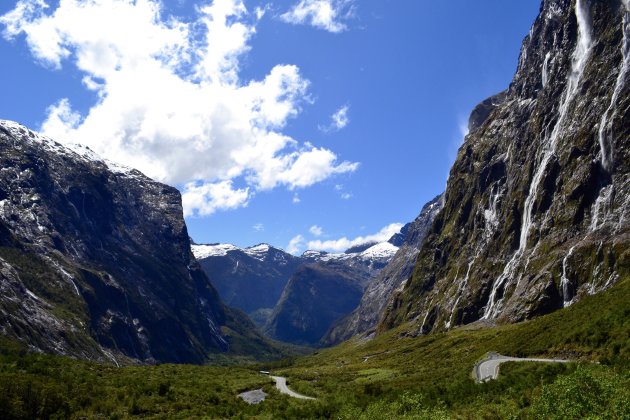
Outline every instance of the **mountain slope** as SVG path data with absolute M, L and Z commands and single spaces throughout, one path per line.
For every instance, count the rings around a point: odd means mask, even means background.
M 353 310 L 360 300 L 363 290 L 362 282 L 363 277 L 344 267 L 336 267 L 332 265 L 316 264 L 308 264 L 301 267 L 293 274 L 271 316 L 265 329 L 268 335 L 279 340 L 299 344 L 317 344 L 333 322 Z
M 182 216 L 181 197 L 176 189 L 153 181 L 138 172 L 103 161 L 86 148 L 70 149 L 14 123 L 0 120 L 0 288 L 0 329 L 3 335 L 17 339 L 33 350 L 97 360 L 160 362 L 203 362 L 211 352 L 226 352 L 231 345 L 220 329 L 231 324 L 232 339 L 240 339 L 245 335 L 257 335 L 247 325 L 241 326 L 233 321 L 242 315 L 226 308 L 191 253 L 187 230 Z M 270 346 L 262 345 L 263 351 L 274 352 Z
M 289 281 L 298 268 L 308 264 L 319 265 L 324 271 L 329 270 L 337 271 L 342 277 L 349 276 L 363 289 L 386 266 L 399 248 L 392 243 L 399 240 L 400 234 L 396 234 L 388 241 L 379 243 L 373 242 L 359 245 L 351 248 L 342 253 L 332 253 L 308 250 L 300 256 L 295 256 L 267 244 L 261 244 L 247 248 L 241 248 L 228 244 L 192 245 L 192 250 L 203 269 L 217 289 L 223 301 L 246 312 L 258 325 L 265 326 Z M 354 296 L 346 296 L 353 301 Z
M 299 258 L 278 249 L 265 244 L 243 249 L 227 244 L 215 244 L 213 245 L 192 245 L 192 249 L 203 270 L 208 276 L 222 299 L 227 305 L 241 309 L 261 324 L 266 320 L 261 312 L 265 310 L 270 312 L 277 302 L 291 275 L 302 262 Z
M 627 1 L 545 0 L 541 12 L 524 41 L 516 74 L 507 92 L 486 105 L 493 109 L 475 115 L 475 121 L 450 173 L 443 212 L 438 215 L 420 253 L 412 278 L 387 309 L 381 328 L 386 329 L 407 321 L 414 321 L 419 334 L 480 320 L 491 322 L 514 322 L 550 312 L 570 305 L 584 296 L 602 291 L 630 273 L 630 191 L 629 168 L 630 102 L 628 72 L 630 55 L 629 6 Z
M 423 206 L 421 212 L 415 220 L 404 227 L 401 231 L 402 238 L 395 237 L 400 247 L 392 259 L 367 287 L 358 306 L 352 313 L 335 323 L 324 339 L 324 344 L 334 344 L 348 339 L 354 335 L 369 332 L 376 326 L 391 295 L 397 289 L 411 276 L 419 251 L 430 228 L 435 218 L 443 206 L 443 195 L 439 195 Z

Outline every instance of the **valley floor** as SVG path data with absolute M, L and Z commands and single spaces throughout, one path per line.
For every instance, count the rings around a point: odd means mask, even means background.
M 345 419 L 424 418 L 605 418 L 630 418 L 630 282 L 627 278 L 605 293 L 588 297 L 566 309 L 524 323 L 484 329 L 462 327 L 446 333 L 412 338 L 403 326 L 371 340 L 354 340 L 309 356 L 270 363 L 237 367 L 221 367 L 178 365 L 141 366 L 120 368 L 51 356 L 28 354 L 6 342 L 0 355 L 0 411 L 4 418 L 73 418 L 88 417 L 124 418 L 138 416 L 149 418 L 337 418 Z M 576 363 L 504 363 L 499 378 L 477 385 L 472 374 L 473 368 L 490 350 L 514 357 L 552 357 L 572 359 Z M 261 369 L 288 378 L 288 386 L 297 393 L 315 397 L 313 401 L 291 398 L 278 392 L 269 376 L 260 374 Z M 240 392 L 261 388 L 268 396 L 261 404 L 249 405 L 237 396 Z

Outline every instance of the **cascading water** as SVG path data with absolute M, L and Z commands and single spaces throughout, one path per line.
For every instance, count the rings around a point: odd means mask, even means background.
M 449 321 L 445 325 L 448 330 L 452 324 L 453 317 L 458 304 L 461 298 L 462 292 L 466 288 L 469 278 L 471 268 L 473 264 L 477 257 L 474 257 L 469 263 L 465 277 L 461 283 L 458 289 L 458 296 L 451 310 L 451 313 L 449 317 Z
M 571 285 L 568 278 L 566 273 L 567 271 L 567 266 L 568 260 L 572 255 L 576 245 L 573 245 L 569 250 L 569 251 L 565 257 L 562 262 L 562 270 L 561 283 L 563 299 L 563 306 L 566 307 L 572 304 L 573 294 L 570 289 Z
M 625 9 L 622 21 L 622 31 L 623 35 L 622 50 L 622 62 L 611 99 L 609 106 L 603 115 L 599 125 L 598 138 L 600 146 L 601 160 L 602 167 L 607 171 L 611 171 L 613 164 L 613 155 L 611 125 L 617 114 L 616 104 L 622 89 L 624 87 L 628 70 L 630 66 L 630 0 L 623 0 L 623 4 Z
M 608 218 L 606 217 L 612 209 L 612 201 L 614 197 L 614 185 L 611 184 L 601 189 L 598 197 L 593 205 L 591 222 L 589 230 L 592 232 L 596 230 L 605 223 Z
M 560 102 L 558 118 L 550 135 L 545 141 L 543 156 L 532 180 L 525 202 L 520 234 L 519 247 L 505 267 L 501 275 L 495 280 L 482 319 L 494 318 L 500 310 L 498 306 L 497 295 L 503 288 L 507 280 L 513 277 L 521 257 L 526 249 L 529 232 L 533 223 L 532 218 L 533 206 L 535 202 L 536 193 L 545 173 L 547 167 L 556 150 L 559 139 L 565 124 L 569 107 L 576 95 L 585 68 L 591 52 L 592 40 L 591 26 L 589 12 L 584 5 L 584 0 L 576 0 L 575 13 L 578 25 L 578 34 L 577 43 L 572 58 L 571 69 L 563 95 Z
M 552 53 L 548 52 L 547 53 L 544 60 L 542 68 L 542 86 L 544 89 L 548 83 L 548 66 L 551 55 L 551 54 Z

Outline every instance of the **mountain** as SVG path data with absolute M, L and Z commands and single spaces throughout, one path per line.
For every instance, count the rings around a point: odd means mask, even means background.
M 469 133 L 459 151 L 448 180 L 443 211 L 436 218 L 421 250 L 412 277 L 387 308 L 379 329 L 384 330 L 411 320 L 417 335 L 482 320 L 486 323 L 516 322 L 551 312 L 571 305 L 585 296 L 601 292 L 630 274 L 630 178 L 630 101 L 628 77 L 630 62 L 630 7 L 627 1 L 546 0 L 522 46 L 516 74 L 507 91 L 483 103 L 472 116 Z
M 292 294 L 301 289 L 294 284 L 286 291 L 290 280 L 297 270 L 305 265 L 315 265 L 322 269 L 309 271 L 314 278 L 320 273 L 338 272 L 341 278 L 349 278 L 363 290 L 379 271 L 386 266 L 398 249 L 390 240 L 382 243 L 372 242 L 355 246 L 342 253 L 331 253 L 309 250 L 298 257 L 267 244 L 261 244 L 243 249 L 230 244 L 192 245 L 192 251 L 224 302 L 247 313 L 258 325 L 265 328 L 273 337 L 280 338 L 284 334 L 276 334 L 277 329 L 268 325 L 271 315 L 283 311 L 275 306 L 282 301 L 282 293 Z M 349 310 L 344 310 L 343 316 L 355 307 L 357 302 L 353 293 L 345 295 L 355 305 Z M 332 288 L 324 287 L 322 291 L 330 291 Z M 329 298 L 318 294 L 318 298 Z
M 336 322 L 323 339 L 324 344 L 331 345 L 348 339 L 357 334 L 368 333 L 372 331 L 377 324 L 387 303 L 394 291 L 403 285 L 412 274 L 419 251 L 434 220 L 444 204 L 443 195 L 439 195 L 424 205 L 420 213 L 416 219 L 402 228 L 400 233 L 395 235 L 390 241 L 395 241 L 400 247 L 388 264 L 367 287 L 357 308 L 352 313 Z
M 397 251 L 397 247 L 387 241 L 379 243 L 352 247 L 344 253 L 335 254 L 318 251 L 306 251 L 301 257 L 305 265 L 301 266 L 290 279 L 273 311 L 270 315 L 264 330 L 272 338 L 283 341 L 298 344 L 319 345 L 322 338 L 334 322 L 350 313 L 357 306 L 365 289 L 389 262 Z
M 120 362 L 153 362 L 202 363 L 211 354 L 255 348 L 272 354 L 274 350 L 258 333 L 244 315 L 225 307 L 191 252 L 187 230 L 183 219 L 180 194 L 176 189 L 153 181 L 139 172 L 100 159 L 87 148 L 78 146 L 69 149 L 18 124 L 0 120 L 0 310 L 0 330 L 4 336 L 18 340 L 32 350 L 94 360 Z
M 333 322 L 353 310 L 359 302 L 364 288 L 362 284 L 364 278 L 343 266 L 320 264 L 307 264 L 299 268 L 290 279 L 266 326 L 266 332 L 272 337 L 281 341 L 299 344 L 317 344 Z
M 192 251 L 224 302 L 228 305 L 240 309 L 249 314 L 252 319 L 261 325 L 265 323 L 267 317 L 277 302 L 290 277 L 299 265 L 303 263 L 300 258 L 266 244 L 262 244 L 252 247 L 242 249 L 228 244 L 212 244 L 210 245 L 192 245 Z

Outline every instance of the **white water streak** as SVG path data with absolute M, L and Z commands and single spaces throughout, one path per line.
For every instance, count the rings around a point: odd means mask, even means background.
M 448 330 L 452 324 L 453 317 L 458 304 L 461 298 L 463 290 L 467 287 L 467 285 L 469 278 L 470 271 L 473 264 L 476 259 L 476 255 L 469 263 L 465 277 L 462 282 L 461 282 L 457 292 L 458 293 L 458 297 L 455 302 L 451 310 L 451 314 L 450 315 L 449 320 L 445 325 Z
M 607 216 L 612 208 L 612 199 L 614 195 L 614 187 L 612 184 L 602 188 L 593 206 L 592 212 L 591 223 L 589 229 L 592 232 L 598 229 L 602 225 L 606 222 Z
M 584 9 L 583 0 L 576 0 L 576 16 L 578 23 L 578 38 L 576 47 L 573 54 L 572 67 L 567 83 L 564 94 L 561 100 L 558 119 L 549 137 L 546 142 L 542 160 L 535 173 L 525 203 L 519 246 L 519 253 L 526 249 L 528 236 L 532 223 L 532 212 L 537 190 L 542 180 L 549 162 L 555 153 L 560 135 L 564 127 L 565 120 L 568 115 L 568 109 L 577 92 L 586 64 L 590 55 L 592 40 L 588 11 Z
M 622 21 L 622 31 L 623 35 L 622 50 L 622 62 L 611 99 L 609 106 L 603 115 L 599 125 L 598 136 L 600 147 L 602 167 L 609 172 L 613 167 L 614 159 L 613 142 L 611 130 L 611 125 L 617 114 L 618 110 L 615 106 L 626 80 L 626 76 L 630 65 L 630 0 L 624 0 L 624 15 Z
M 513 277 L 519 261 L 527 247 L 527 240 L 532 224 L 532 213 L 537 191 L 545 173 L 547 167 L 556 150 L 560 135 L 564 129 L 565 121 L 568 115 L 568 109 L 576 95 L 587 62 L 590 56 L 592 44 L 592 36 L 589 12 L 584 6 L 584 0 L 576 0 L 575 13 L 578 25 L 578 35 L 577 44 L 573 53 L 571 68 L 566 87 L 559 106 L 559 117 L 550 135 L 546 140 L 542 159 L 533 177 L 525 202 L 518 249 L 505 267 L 503 272 L 494 282 L 484 314 L 483 319 L 494 318 L 498 313 L 496 298 L 498 292 L 504 285 L 506 280 Z
M 569 297 L 570 291 L 569 286 L 570 288 L 570 283 L 566 273 L 567 269 L 568 260 L 572 255 L 576 245 L 573 245 L 569 250 L 569 251 L 562 261 L 562 270 L 563 270 L 561 278 L 561 283 L 563 299 L 563 306 L 566 307 L 570 305 L 573 301 L 573 296 Z
M 547 53 L 544 60 L 542 68 L 542 84 L 543 88 L 547 86 L 548 82 L 548 66 L 551 55 L 551 54 L 552 53 L 548 52 Z

